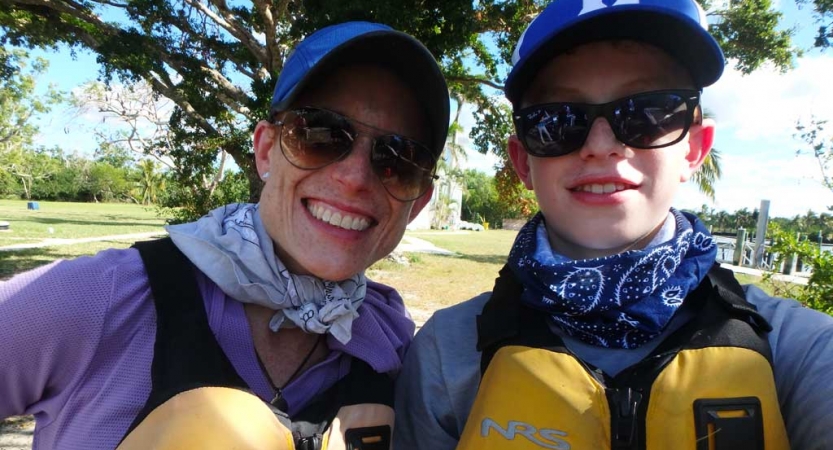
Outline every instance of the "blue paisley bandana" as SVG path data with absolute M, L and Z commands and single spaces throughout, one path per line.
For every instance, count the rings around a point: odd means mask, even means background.
M 569 335 L 593 345 L 614 348 L 637 348 L 661 333 L 683 301 L 686 295 L 697 287 L 715 262 L 717 247 L 706 227 L 693 215 L 672 209 L 675 226 L 674 238 L 642 250 L 632 250 L 616 255 L 594 259 L 557 261 L 542 263 L 535 257 L 537 248 L 536 230 L 544 221 L 540 212 L 520 230 L 509 256 L 508 264 L 525 288 L 521 300 L 530 307 L 549 313 L 556 324 Z

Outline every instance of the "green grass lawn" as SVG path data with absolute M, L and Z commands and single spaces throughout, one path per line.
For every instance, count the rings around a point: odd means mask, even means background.
M 85 203 L 39 202 L 39 210 L 27 210 L 27 201 L 9 200 L 0 200 L 0 221 L 10 222 L 10 230 L 0 232 L 0 247 L 16 244 L 37 242 L 51 238 L 66 239 L 127 234 L 161 230 L 165 222 L 157 216 L 155 208 L 132 204 L 104 203 Z
M 459 253 L 456 257 L 428 254 L 410 254 L 412 263 L 407 267 L 390 263 L 384 260 L 371 267 L 367 273 L 371 279 L 394 286 L 401 294 L 416 320 L 426 319 L 434 310 L 450 306 L 492 289 L 497 273 L 504 264 L 517 232 L 501 230 L 490 230 L 479 232 L 416 231 L 406 233 L 430 242 L 442 248 Z
M 153 232 L 164 233 L 164 221 L 157 217 L 154 208 L 131 204 L 39 202 L 39 210 L 28 210 L 26 201 L 0 200 L 0 221 L 10 222 L 10 231 L 0 231 L 0 247 L 19 244 L 37 243 L 50 239 L 71 239 Z M 96 253 L 107 248 L 127 248 L 137 239 L 114 239 L 111 240 L 10 251 L 0 251 L 0 279 L 5 279 L 16 273 L 31 269 L 58 259 L 67 259 Z

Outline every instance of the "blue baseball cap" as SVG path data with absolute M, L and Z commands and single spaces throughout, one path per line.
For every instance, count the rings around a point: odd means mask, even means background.
M 304 89 L 311 86 L 332 71 L 343 65 L 357 63 L 367 63 L 378 64 L 391 70 L 411 88 L 422 105 L 431 129 L 431 142 L 424 143 L 437 155 L 441 154 L 446 141 L 449 123 L 450 105 L 448 88 L 435 58 L 423 44 L 408 34 L 397 31 L 386 25 L 367 22 L 347 22 L 322 28 L 304 39 L 294 50 L 286 62 L 276 84 L 271 105 L 271 114 L 288 109 Z
M 521 36 L 512 58 L 513 67 L 505 83 L 505 96 L 515 105 L 519 105 L 525 90 L 541 68 L 557 55 L 582 44 L 606 40 L 633 40 L 647 43 L 662 49 L 687 68 L 698 88 L 710 85 L 719 80 L 725 65 L 723 53 L 717 42 L 709 33 L 705 12 L 694 0 L 553 0 L 533 21 Z

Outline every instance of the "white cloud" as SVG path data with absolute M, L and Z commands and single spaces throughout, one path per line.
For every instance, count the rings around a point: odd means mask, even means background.
M 798 120 L 807 121 L 812 115 L 821 119 L 833 120 L 833 86 L 824 74 L 833 74 L 833 54 L 799 58 L 794 69 L 783 74 L 770 67 L 760 69 L 746 77 L 728 65 L 721 80 L 705 90 L 703 103 L 706 109 L 714 113 L 719 124 L 733 132 L 737 139 L 749 141 L 765 138 L 792 136 Z
M 715 146 L 721 150 L 723 177 L 716 185 L 717 197 L 716 208 L 731 211 L 745 207 L 752 209 L 760 204 L 760 199 L 770 199 L 772 216 L 791 216 L 805 213 L 811 209 L 818 212 L 833 204 L 833 193 L 822 186 L 818 163 L 810 154 L 796 155 L 796 149 L 806 149 L 806 145 L 794 137 L 798 121 L 808 124 L 811 117 L 833 122 L 833 85 L 828 82 L 825 74 L 833 73 L 833 55 L 823 54 L 799 58 L 794 69 L 783 74 L 771 68 L 763 68 L 746 77 L 728 67 L 721 80 L 704 92 L 704 106 L 714 113 L 718 126 Z M 707 200 L 697 193 L 685 192 L 680 199 L 682 204 L 699 206 Z
M 812 210 L 818 212 L 826 210 L 827 206 L 833 205 L 833 192 L 822 186 L 815 160 L 808 157 L 787 157 L 779 159 L 762 160 L 754 156 L 736 155 L 729 154 L 723 156 L 723 178 L 716 184 L 717 202 L 712 202 L 697 190 L 692 183 L 687 184 L 679 195 L 675 203 L 678 207 L 696 210 L 704 203 L 718 210 L 735 211 L 742 208 L 754 209 L 759 207 L 761 200 L 770 200 L 770 217 L 791 217 Z

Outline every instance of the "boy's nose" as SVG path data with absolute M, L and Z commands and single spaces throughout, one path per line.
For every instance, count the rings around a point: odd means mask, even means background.
M 602 117 L 598 117 L 593 123 L 584 144 L 579 151 L 580 156 L 584 159 L 593 158 L 603 158 L 613 156 L 624 156 L 627 151 L 627 147 L 617 139 L 608 121 Z

